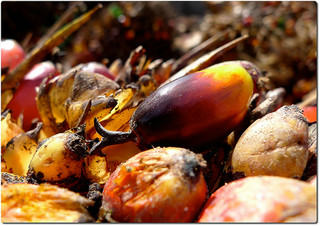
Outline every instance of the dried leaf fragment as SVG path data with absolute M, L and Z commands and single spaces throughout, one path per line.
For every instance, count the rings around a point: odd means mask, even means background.
M 27 176 L 28 169 L 30 162 L 34 155 L 37 149 L 38 144 L 37 143 L 37 137 L 42 126 L 42 123 L 38 123 L 37 127 L 33 130 L 31 130 L 25 133 L 21 133 L 16 136 L 7 144 L 5 152 L 3 154 L 3 158 L 5 162 L 6 166 L 6 171 L 13 173 L 19 176 Z
M 24 132 L 22 128 L 17 125 L 11 118 L 11 113 L 8 112 L 6 115 L 2 116 L 1 117 L 1 153 L 3 153 L 7 144 L 11 139 L 19 134 Z
M 84 122 L 102 109 L 106 109 L 109 101 L 107 97 L 115 92 L 120 87 L 115 82 L 99 74 L 82 71 L 75 68 L 63 74 L 58 76 L 48 81 L 44 80 L 41 84 L 36 99 L 37 105 L 41 119 L 44 124 L 44 131 L 51 136 L 57 133 L 65 131 L 67 129 L 78 126 L 80 123 Z M 111 111 L 107 108 L 107 112 Z

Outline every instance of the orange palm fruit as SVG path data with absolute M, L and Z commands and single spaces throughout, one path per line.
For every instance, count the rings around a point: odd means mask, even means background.
M 316 122 L 317 120 L 317 106 L 306 106 L 301 109 L 303 109 L 303 113 L 304 115 L 310 123 Z
M 275 176 L 255 176 L 241 179 L 225 185 L 212 194 L 201 213 L 199 217 L 199 222 L 203 223 L 216 222 L 277 222 L 305 222 L 316 222 L 317 218 L 317 197 L 316 188 L 313 184 L 294 179 Z
M 206 198 L 207 190 L 206 183 L 201 168 L 205 166 L 206 164 L 201 155 L 182 148 L 166 147 L 168 148 L 157 148 L 142 152 L 136 155 L 120 166 L 116 169 L 106 183 L 104 189 L 102 207 L 100 212 L 100 216 L 105 219 L 111 219 L 122 222 L 190 222 L 195 218 Z

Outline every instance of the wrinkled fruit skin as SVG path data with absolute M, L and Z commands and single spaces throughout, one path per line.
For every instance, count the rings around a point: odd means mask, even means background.
M 24 124 L 23 126 L 25 130 L 29 130 L 33 119 L 37 118 L 40 119 L 40 116 L 38 112 L 35 97 L 36 99 L 36 87 L 38 87 L 43 79 L 47 77 L 52 76 L 57 74 L 57 70 L 52 62 L 47 61 L 35 65 L 25 76 L 15 93 L 12 99 L 8 105 L 7 108 L 12 110 L 12 116 L 16 119 L 23 112 L 23 120 Z
M 21 61 L 25 58 L 25 54 L 23 49 L 22 48 L 16 41 L 11 39 L 6 39 L 8 40 L 1 41 L 1 68 L 4 68 L 9 67 L 9 70 L 13 70 L 17 65 L 21 63 Z
M 251 63 L 243 61 L 231 61 L 218 64 L 201 71 L 177 79 L 161 87 L 154 92 L 142 102 L 134 114 L 131 121 L 131 128 L 138 138 L 138 142 L 164 146 L 172 145 L 195 146 L 218 140 L 229 134 L 242 120 L 247 112 L 248 104 L 253 93 L 254 87 L 254 77 L 258 76 L 260 72 Z
M 117 221 L 124 222 L 190 222 L 195 218 L 206 198 L 207 188 L 201 169 L 206 163 L 201 156 L 185 149 L 169 147 L 167 148 L 157 148 L 142 152 L 136 155 L 120 166 L 113 173 L 105 185 L 103 193 L 103 202 L 102 207 L 104 214 L 111 213 L 111 218 Z
M 203 223 L 206 222 L 301 222 L 316 222 L 316 190 L 314 185 L 298 180 L 280 177 L 270 176 L 257 176 L 244 178 L 225 185 L 212 194 L 199 217 L 199 222 Z
M 297 106 L 293 105 L 289 106 L 284 106 L 275 112 L 269 114 L 251 124 L 242 135 L 236 145 L 232 154 L 232 173 L 240 172 L 245 174 L 245 176 L 270 175 L 297 178 L 301 177 L 306 166 L 308 158 L 308 124 L 301 111 Z
M 38 181 L 51 183 L 56 184 L 60 186 L 67 187 L 71 187 L 76 184 L 79 180 L 82 174 L 83 157 L 82 157 L 80 152 L 84 153 L 88 148 L 83 138 L 78 135 L 72 133 L 68 131 L 57 134 L 47 139 L 40 143 L 35 154 L 32 159 L 29 166 L 29 170 L 34 176 Z

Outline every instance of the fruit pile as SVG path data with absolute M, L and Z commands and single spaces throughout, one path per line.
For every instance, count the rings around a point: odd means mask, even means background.
M 123 65 L 116 59 L 108 65 L 101 62 L 86 62 L 67 69 L 56 63 L 43 60 L 72 33 L 88 21 L 101 6 L 99 5 L 59 29 L 53 29 L 27 54 L 15 40 L 1 40 L 2 91 L 1 96 L 1 210 L 2 222 L 173 222 L 317 222 L 317 154 L 316 150 L 317 138 L 317 108 L 312 97 L 295 104 L 285 104 L 286 89 L 279 86 L 270 88 L 269 80 L 256 64 L 243 60 L 216 62 L 219 58 L 248 38 L 245 34 L 212 50 L 212 41 L 204 42 L 187 52 L 179 58 L 166 61 L 147 57 L 147 50 L 142 45 L 133 50 Z

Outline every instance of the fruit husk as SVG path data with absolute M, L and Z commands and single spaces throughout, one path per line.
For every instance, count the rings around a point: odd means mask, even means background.
M 47 184 L 36 185 L 28 184 L 6 184 L 1 186 L 2 191 L 1 194 L 1 221 L 5 223 L 14 222 L 24 223 L 31 222 L 44 222 L 48 223 L 67 222 L 81 223 L 88 222 L 93 222 L 94 220 L 89 214 L 86 208 L 94 204 L 93 202 L 71 191 L 53 185 Z
M 231 160 L 232 170 L 233 174 L 242 173 L 246 176 L 271 175 L 296 178 L 300 178 L 306 166 L 308 158 L 308 124 L 301 111 L 295 104 L 290 106 L 284 106 L 275 112 L 266 115 L 249 126 L 239 139 L 233 151 Z

